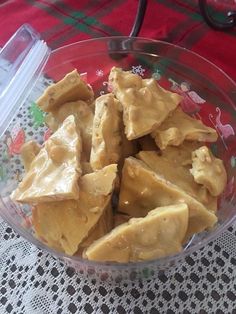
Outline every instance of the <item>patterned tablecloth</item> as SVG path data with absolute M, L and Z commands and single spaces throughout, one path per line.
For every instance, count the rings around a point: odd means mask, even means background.
M 87 277 L 67 267 L 49 255 L 39 250 L 18 235 L 4 222 L 0 219 L 0 313 L 33 314 L 62 313 L 195 313 L 236 313 L 236 224 L 230 227 L 224 234 L 201 250 L 186 258 L 184 262 L 164 273 L 160 273 L 158 277 L 144 281 L 124 282 L 115 285 L 100 281 L 92 277 Z M 2 46 L 21 24 L 28 22 L 40 32 L 49 45 L 53 48 L 76 41 L 94 37 L 113 35 L 127 35 L 131 29 L 138 2 L 134 0 L 98 1 L 19 0 L 6 1 L 0 0 L 0 7 L 0 46 Z M 217 32 L 208 28 L 199 13 L 196 2 L 192 1 L 150 0 L 140 36 L 165 40 L 188 48 L 207 58 L 223 69 L 229 75 L 236 80 L 235 56 L 236 52 L 236 30 L 225 33 Z M 235 6 L 235 1 L 225 1 L 229 5 Z
M 0 313 L 30 314 L 89 313 L 131 313 L 138 314 L 149 313 L 153 314 L 164 313 L 181 313 L 188 314 L 199 313 L 203 314 L 215 313 L 219 314 L 236 313 L 236 224 L 215 241 L 211 243 L 201 250 L 187 257 L 184 263 L 152 279 L 141 282 L 137 281 L 129 282 L 125 281 L 119 284 L 113 284 L 96 280 L 92 277 L 87 277 L 67 267 L 51 256 L 39 250 L 14 232 L 5 222 L 0 221 Z

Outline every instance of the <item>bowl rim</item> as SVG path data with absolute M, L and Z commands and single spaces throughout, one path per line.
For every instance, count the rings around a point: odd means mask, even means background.
M 179 253 L 156 259 L 146 261 L 132 262 L 126 263 L 93 261 L 85 259 L 75 255 L 71 256 L 48 247 L 47 245 L 40 241 L 31 234 L 31 240 L 28 239 L 28 233 L 23 228 L 20 229 L 9 216 L 1 212 L 1 215 L 14 229 L 18 233 L 25 239 L 40 249 L 44 249 L 45 253 L 49 253 L 54 257 L 89 267 L 101 267 L 105 270 L 134 268 L 147 267 L 152 265 L 161 266 L 176 260 L 176 257 L 180 259 L 185 257 L 200 249 L 211 241 L 215 239 L 225 231 L 236 219 L 236 213 L 223 225 L 218 226 L 213 234 L 210 231 L 208 237 L 198 242 L 191 247 L 188 247 L 180 252 Z M 141 37 L 115 36 L 110 36 L 108 37 L 101 37 L 84 40 L 65 45 L 55 49 L 51 53 L 49 59 L 55 54 L 65 49 L 75 46 L 84 45 L 95 42 L 102 41 L 106 42 L 110 40 L 130 40 L 150 42 L 181 50 L 200 59 L 218 71 L 233 85 L 236 91 L 236 82 L 231 77 L 215 64 L 199 54 L 181 46 L 163 41 L 149 38 Z M 129 51 L 124 50 L 124 53 Z
M 227 73 L 214 63 L 206 58 L 195 52 L 187 48 L 171 43 L 160 40 L 153 39 L 145 37 L 139 37 L 119 36 L 107 36 L 105 37 L 100 37 L 88 39 L 80 41 L 79 41 L 65 45 L 52 50 L 49 59 L 54 54 L 60 52 L 60 50 L 62 50 L 81 44 L 85 44 L 93 42 L 100 41 L 119 40 L 132 40 L 139 41 L 144 40 L 142 41 L 157 43 L 184 51 L 195 56 L 199 58 L 213 67 L 217 70 L 221 72 L 235 87 L 236 89 L 236 81 L 230 77 Z M 126 51 L 125 49 L 124 52 Z

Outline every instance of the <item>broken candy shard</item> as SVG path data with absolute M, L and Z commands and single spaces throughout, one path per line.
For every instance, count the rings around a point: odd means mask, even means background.
M 201 121 L 191 117 L 187 114 L 183 112 L 181 108 L 177 108 L 177 109 L 170 114 L 170 115 L 157 129 L 152 132 L 152 136 L 155 140 L 155 141 L 159 148 L 163 150 L 169 145 L 178 146 L 183 143 L 184 140 L 204 142 L 215 142 L 218 136 L 216 131 L 213 128 L 205 126 Z
M 63 79 L 52 85 L 47 88 L 46 89 L 43 94 L 36 102 L 39 107 L 46 112 L 50 112 L 66 102 L 70 102 L 78 100 L 91 101 L 94 96 L 92 89 L 82 80 L 77 70 L 73 70 L 73 71 L 67 74 Z
M 182 189 L 167 181 L 162 177 L 154 172 L 142 162 L 132 157 L 126 159 L 123 169 L 119 202 L 119 211 L 127 214 L 133 217 L 142 217 L 146 215 L 148 211 L 156 207 L 182 203 L 187 203 L 189 210 L 189 223 L 187 233 L 187 237 L 188 237 L 196 233 L 212 227 L 217 222 L 217 218 L 213 212 L 207 210 L 205 206 L 182 190 Z
M 157 208 L 149 212 L 145 218 L 133 218 L 128 221 L 115 228 L 109 233 L 95 242 L 85 251 L 84 256 L 90 260 L 101 261 L 113 261 L 123 263 L 150 260 L 163 257 L 180 252 L 182 248 L 182 242 L 186 233 L 188 225 L 188 206 L 184 204 L 175 205 Z
M 192 152 L 192 169 L 190 170 L 196 182 L 206 187 L 213 196 L 219 196 L 223 191 L 226 185 L 227 181 L 227 176 L 223 161 L 213 156 L 211 152 L 205 145 L 196 150 Z
M 168 182 L 168 181 L 173 184 L 180 188 L 185 192 L 196 199 L 204 205 L 207 209 L 215 211 L 217 210 L 217 199 L 211 195 L 205 187 L 196 183 L 192 175 L 188 166 L 184 166 L 180 163 L 174 162 L 161 155 L 157 152 L 153 151 L 141 151 L 137 154 L 137 158 L 141 160 L 156 173 L 163 178 Z
M 117 169 L 116 165 L 111 165 L 106 167 L 107 169 L 98 170 L 97 172 L 80 177 L 79 184 L 80 191 L 78 200 L 69 200 L 37 204 L 33 211 L 33 224 L 37 237 L 51 247 L 58 248 L 70 255 L 76 254 L 80 244 L 86 239 L 97 224 L 104 214 L 108 214 L 107 218 L 111 219 L 109 215 L 110 211 L 110 202 L 116 176 Z M 113 174 L 106 177 L 107 182 L 106 183 L 107 188 L 104 191 L 100 190 L 98 194 L 94 194 L 94 180 L 96 183 L 99 176 L 100 178 L 100 185 L 105 172 Z M 100 232 L 102 230 L 96 230 Z
M 61 247 L 62 250 L 69 255 L 73 255 L 78 249 L 80 243 L 87 237 L 89 232 L 96 224 L 106 208 L 109 204 L 110 200 L 109 196 L 105 197 L 101 195 L 100 199 L 88 201 L 89 197 L 86 193 L 81 192 L 80 200 L 77 201 L 73 200 L 68 200 L 57 202 L 49 202 L 36 205 L 33 211 L 32 221 L 35 231 L 37 237 L 50 247 L 57 248 Z M 88 202 L 89 206 L 85 203 Z
M 47 114 L 46 119 L 46 123 L 53 132 L 54 132 L 59 128 L 61 124 L 69 115 L 73 115 L 75 118 L 76 125 L 81 135 L 82 141 L 82 150 L 85 156 L 87 161 L 89 161 L 91 149 L 92 139 L 92 130 L 94 115 L 90 106 L 84 101 L 78 100 L 79 101 L 69 102 L 65 103 L 54 110 Z
M 30 168 L 17 188 L 11 195 L 13 200 L 24 203 L 35 203 L 69 199 L 78 199 L 79 195 L 78 179 L 81 173 L 80 165 L 81 143 L 80 135 L 76 129 L 75 121 L 73 116 L 69 116 L 63 123 L 59 129 L 46 141 L 40 151 L 31 163 Z
M 121 106 L 118 100 L 114 98 L 113 94 L 106 94 L 96 99 L 95 104 L 95 112 L 93 124 L 92 135 L 92 146 L 90 159 L 90 163 L 94 171 L 95 170 L 100 169 L 110 164 L 118 162 L 121 156 L 121 118 L 122 120 L 121 111 Z
M 166 90 L 160 86 L 158 84 L 154 79 L 146 79 L 142 80 L 138 75 L 123 71 L 121 69 L 113 67 L 109 76 L 109 83 L 111 86 L 114 94 L 121 103 L 123 107 L 123 119 L 125 126 L 125 132 L 128 139 L 130 140 L 138 138 L 150 133 L 164 121 L 167 117 L 177 106 L 180 102 L 182 98 L 180 95 Z

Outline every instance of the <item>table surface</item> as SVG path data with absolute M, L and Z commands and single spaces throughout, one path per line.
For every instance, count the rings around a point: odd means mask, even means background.
M 236 225 L 232 226 L 224 234 L 201 250 L 186 258 L 184 263 L 157 277 L 143 282 L 123 282 L 118 285 L 111 285 L 105 282 L 101 283 L 92 278 L 86 278 L 67 267 L 49 255 L 41 251 L 16 234 L 6 223 L 0 219 L 0 313 L 38 313 L 42 314 L 53 313 L 236 313 Z M 137 0 L 95 1 L 78 1 L 16 0 L 8 1 L 0 0 L 0 30 L 0 47 L 4 44 L 22 23 L 28 23 L 41 33 L 43 39 L 54 49 L 60 46 L 84 39 L 113 35 L 129 35 L 137 7 Z M 199 12 L 196 1 L 149 0 L 146 14 L 140 36 L 167 41 L 187 48 L 198 53 L 214 63 L 221 68 L 236 81 L 236 28 L 229 32 L 218 32 L 210 29 L 204 22 Z M 235 1 L 223 1 L 230 4 L 235 7 Z

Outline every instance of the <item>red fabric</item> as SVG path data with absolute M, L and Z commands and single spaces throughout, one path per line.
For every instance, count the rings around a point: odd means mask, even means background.
M 78 1 L 74 0 L 57 1 L 45 0 L 18 0 L 6 1 L 2 0 L 0 3 L 0 27 L 1 31 L 0 38 L 0 45 L 2 46 L 16 30 L 19 27 L 24 23 L 29 23 L 42 34 L 42 36 L 53 49 L 69 43 L 94 37 L 98 37 L 112 35 L 129 35 L 137 8 L 138 0 L 112 0 L 92 1 L 82 0 Z M 166 0 L 149 0 L 144 22 L 140 36 L 163 40 L 177 44 L 192 50 L 207 58 L 221 68 L 236 81 L 236 74 L 235 59 L 236 51 L 236 29 L 230 32 L 219 32 L 212 30 L 206 25 L 201 16 L 196 1 Z M 222 3 L 232 7 L 236 6 L 232 0 L 228 1 L 219 1 L 222 8 Z

